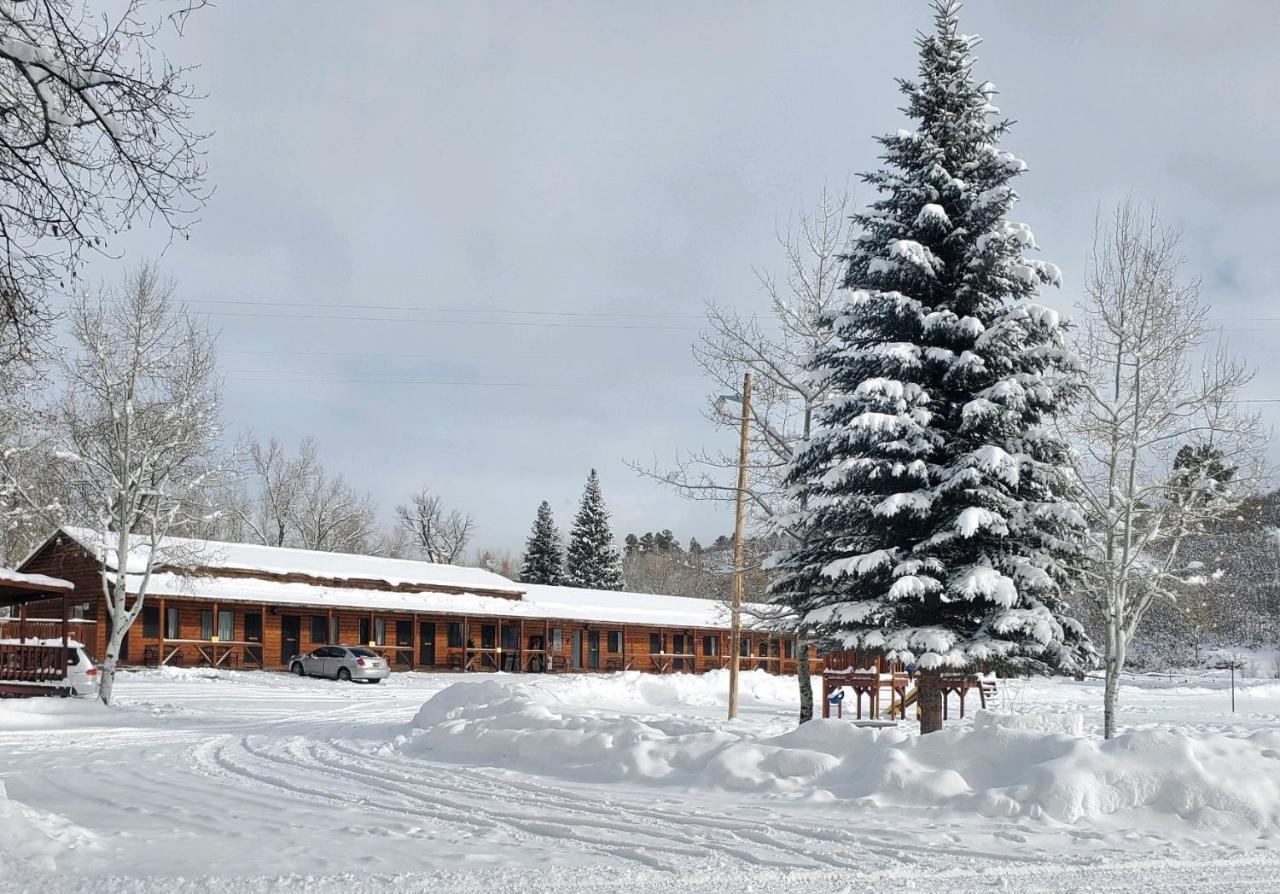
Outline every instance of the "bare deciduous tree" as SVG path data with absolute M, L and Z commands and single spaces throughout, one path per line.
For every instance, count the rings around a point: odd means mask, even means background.
M 428 561 L 446 564 L 455 564 L 463 558 L 467 546 L 474 532 L 474 521 L 471 516 L 456 510 L 446 510 L 440 497 L 424 487 L 412 496 L 410 504 L 401 504 L 396 510 L 399 525 L 409 534 L 415 547 Z
M 1197 282 L 1182 276 L 1177 234 L 1161 225 L 1153 212 L 1125 202 L 1096 233 L 1076 345 L 1085 373 L 1085 398 L 1069 424 L 1077 449 L 1077 479 L 1091 534 L 1088 594 L 1105 621 L 1105 676 L 1104 735 L 1114 736 L 1119 682 L 1128 647 L 1148 610 L 1158 600 L 1175 600 L 1202 585 L 1212 570 L 1183 556 L 1183 542 L 1230 514 L 1262 475 L 1259 458 L 1264 437 L 1257 417 L 1243 409 L 1238 395 L 1254 374 L 1211 338 Z
M 704 414 L 724 436 L 722 450 L 700 450 L 678 456 L 672 468 L 631 463 L 633 470 L 666 484 L 689 499 L 732 503 L 736 495 L 738 405 L 721 397 L 740 390 L 744 371 L 751 370 L 753 378 L 748 460 L 748 512 L 754 527 L 765 532 L 786 528 L 785 517 L 793 507 L 781 482 L 796 446 L 809 435 L 813 408 L 821 395 L 806 374 L 806 358 L 827 341 L 815 321 L 836 302 L 842 278 L 842 257 L 848 246 L 848 215 L 851 196 L 847 191 L 835 193 L 824 188 L 814 211 L 801 210 L 795 224 L 777 236 L 786 260 L 783 281 L 761 268 L 755 272 L 769 301 L 772 317 L 765 322 L 712 302 L 707 305 L 708 329 L 694 346 L 694 356 L 712 384 Z
M 815 321 L 836 303 L 843 278 L 843 257 L 848 250 L 850 192 L 823 189 L 815 210 L 799 212 L 797 224 L 777 236 L 785 257 L 785 274 L 781 282 L 763 268 L 755 271 L 771 305 L 773 333 L 755 317 L 744 318 L 732 309 L 709 302 L 706 314 L 710 328 L 694 347 L 695 358 L 713 384 L 705 415 L 723 434 L 724 449 L 695 451 L 678 457 L 672 469 L 630 463 L 634 470 L 668 485 L 687 498 L 732 503 L 736 496 L 738 405 L 721 398 L 740 389 L 743 372 L 750 369 L 754 381 L 748 439 L 747 509 L 749 522 L 762 534 L 780 531 L 794 537 L 785 520 L 796 507 L 783 484 L 795 448 L 810 436 L 813 411 L 822 394 L 806 373 L 806 359 L 826 343 L 827 337 Z M 812 694 L 808 677 L 809 642 L 801 638 L 798 657 L 803 722 L 812 717 Z
M 229 466 L 219 459 L 221 383 L 217 373 L 214 336 L 177 306 L 173 282 L 162 280 L 154 267 L 144 265 L 128 276 L 120 289 L 77 298 L 70 311 L 71 330 L 78 350 L 57 363 L 66 389 L 43 421 L 43 455 L 54 463 L 68 501 L 63 506 L 68 514 L 98 531 L 105 550 L 117 556 L 121 572 L 108 581 L 106 604 L 110 626 L 100 687 L 101 700 L 110 703 L 121 641 L 141 611 L 154 567 L 179 560 L 162 541 L 169 533 L 194 520 L 189 514 L 206 500 L 192 498 L 229 479 Z M 41 505 L 42 497 L 30 490 L 10 452 L 0 462 L 6 483 L 30 505 Z
M 265 443 L 255 441 L 248 449 L 252 480 L 256 482 L 256 494 L 239 509 L 249 539 L 265 544 L 335 552 L 369 552 L 377 540 L 377 508 L 371 497 L 356 490 L 340 475 L 330 475 L 319 459 L 319 450 L 314 438 L 303 439 L 296 456 L 290 456 L 278 440 L 273 438 Z
M 306 549 L 334 552 L 368 553 L 377 536 L 377 506 L 369 494 L 360 492 L 347 483 L 342 475 L 331 476 L 318 464 L 305 481 L 306 485 L 297 515 L 298 520 L 299 546 Z
M 162 220 L 176 233 L 184 234 L 204 197 L 203 135 L 190 128 L 190 106 L 197 97 L 188 81 L 190 69 L 173 65 L 157 47 L 156 39 L 167 22 L 181 26 L 196 0 L 176 9 L 176 16 L 152 15 L 144 0 L 126 0 L 110 14 L 97 12 L 84 0 L 30 0 L 0 4 L 0 180 L 0 361 L 26 355 L 49 319 L 45 293 L 72 277 L 85 249 L 102 251 L 106 240 L 143 214 Z

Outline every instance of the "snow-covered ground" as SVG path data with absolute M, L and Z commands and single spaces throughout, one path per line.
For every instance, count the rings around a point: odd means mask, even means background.
M 637 675 L 527 677 L 399 674 L 377 688 L 255 673 L 165 670 L 127 674 L 118 685 L 118 709 L 78 700 L 0 701 L 0 891 L 161 892 L 588 890 L 806 890 L 1229 891 L 1274 889 L 1280 859 L 1280 681 L 1240 681 L 1235 715 L 1222 677 L 1136 678 L 1122 691 L 1127 734 L 1106 745 L 1098 741 L 1101 693 L 1097 681 L 1003 683 L 994 714 L 971 716 L 924 740 L 903 729 L 868 730 L 835 720 L 794 729 L 794 679 L 746 674 L 742 717 L 724 722 L 724 675 L 656 677 Z

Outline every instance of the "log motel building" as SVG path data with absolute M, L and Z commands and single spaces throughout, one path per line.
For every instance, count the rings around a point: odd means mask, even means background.
M 714 600 L 522 584 L 485 570 L 421 562 L 253 545 L 169 538 L 162 542 L 141 613 L 122 645 L 121 664 L 137 666 L 203 666 L 244 669 L 288 669 L 291 657 L 329 644 L 364 645 L 384 655 L 393 669 L 532 672 L 636 670 L 655 673 L 702 672 L 728 665 L 728 612 Z M 137 545 L 122 569 L 113 549 L 97 531 L 64 526 L 20 564 L 19 572 L 71 582 L 70 597 L 22 604 L 20 616 L 7 619 L 0 637 L 14 637 L 19 621 L 30 636 L 62 636 L 62 612 L 69 611 L 67 628 L 97 661 L 104 655 L 110 623 L 105 603 L 107 589 L 123 572 L 130 593 L 135 593 L 146 565 Z M 795 642 L 790 635 L 752 627 L 745 616 L 739 666 L 782 674 L 796 673 Z

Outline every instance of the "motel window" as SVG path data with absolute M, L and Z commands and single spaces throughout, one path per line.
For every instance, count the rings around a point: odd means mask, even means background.
M 785 657 L 788 659 L 795 659 L 795 640 L 787 640 L 785 643 Z
M 657 654 L 663 651 L 662 640 L 661 634 L 657 633 L 651 633 L 649 637 L 649 649 L 651 654 Z
M 175 639 L 179 638 L 180 625 L 179 624 L 179 612 L 177 607 L 167 607 L 165 614 L 165 638 Z
M 234 612 L 221 609 L 218 613 L 218 636 L 220 641 L 230 642 L 235 640 L 234 625 Z
M 158 639 L 160 628 L 160 612 L 158 607 L 154 606 L 144 606 L 142 613 L 143 637 L 149 639 Z
M 367 645 L 372 641 L 372 637 L 370 621 L 368 618 L 361 618 L 359 622 L 359 641 L 361 645 Z
M 739 657 L 749 657 L 750 653 L 750 642 L 748 638 L 742 637 L 739 642 Z
M 551 651 L 555 652 L 559 652 L 563 650 L 563 630 L 559 628 L 553 628 L 551 631 Z
M 620 654 L 623 650 L 623 635 L 622 631 L 608 631 L 607 651 L 612 654 Z
M 200 640 L 210 640 L 213 635 L 213 613 L 211 609 L 202 609 L 200 613 Z
M 324 644 L 329 642 L 328 633 L 328 619 L 324 616 L 314 615 L 310 617 L 310 636 L 312 644 Z
M 462 648 L 463 644 L 462 631 L 462 622 L 449 622 L 447 625 L 447 647 L 455 649 Z
M 717 637 L 713 635 L 704 635 L 702 649 L 704 657 L 710 657 L 718 654 L 718 646 Z
M 341 641 L 340 632 L 340 620 L 339 616 L 335 615 L 330 618 L 330 629 L 329 642 L 336 644 Z
M 376 617 L 374 624 L 374 640 L 376 644 L 380 646 L 386 644 L 386 619 L 383 617 Z
M 254 613 L 246 613 L 244 617 L 244 640 L 250 642 L 262 642 L 262 617 L 261 613 Z
M 768 642 L 763 640 L 758 643 L 758 656 L 764 658 L 768 657 Z

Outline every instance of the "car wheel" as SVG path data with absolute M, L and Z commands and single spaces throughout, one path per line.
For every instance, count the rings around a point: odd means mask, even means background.
M 301 677 L 305 676 L 304 666 L 299 662 L 295 662 L 291 667 L 291 672 L 295 675 Z
M 381 678 L 374 678 L 369 681 L 372 684 L 378 684 L 381 682 Z
M 347 668 L 343 667 L 338 669 L 337 678 L 340 681 L 347 682 L 351 682 L 351 673 Z

